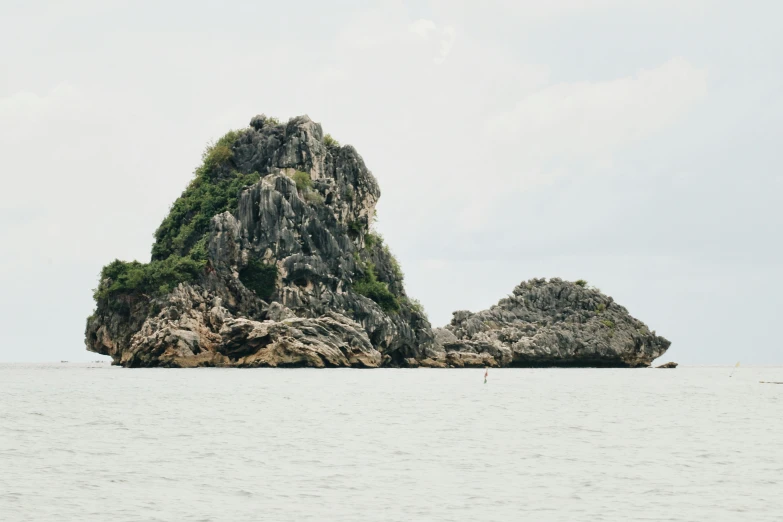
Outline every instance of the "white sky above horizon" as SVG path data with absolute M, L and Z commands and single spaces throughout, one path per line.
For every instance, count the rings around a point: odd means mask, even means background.
M 777 28 L 783 6 L 773 1 L 639 0 L 484 0 L 282 2 L 20 1 L 0 0 L 0 187 L 0 329 L 0 361 L 98 360 L 84 349 L 83 333 L 100 267 L 115 258 L 148 261 L 153 232 L 190 179 L 205 144 L 262 112 L 282 119 L 306 113 L 342 143 L 354 144 L 382 186 L 378 228 L 403 265 L 408 295 L 421 300 L 434 327 L 447 323 L 455 309 L 486 309 L 524 280 L 539 276 L 588 280 L 674 344 L 662 359 L 688 364 L 782 364 L 783 355 L 776 329 L 783 293 L 780 201 L 783 184 L 778 143 L 783 127 L 783 36 Z

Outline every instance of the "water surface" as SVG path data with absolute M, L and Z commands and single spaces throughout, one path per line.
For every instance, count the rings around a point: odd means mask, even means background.
M 729 379 L 730 368 L 626 369 L 490 369 L 488 383 L 483 385 L 483 370 L 221 369 L 122 369 L 103 364 L 53 364 L 49 365 L 0 365 L 0 520 L 7 521 L 379 521 L 779 521 L 783 519 L 783 385 L 759 384 L 758 380 L 783 380 L 783 368 L 741 368 Z

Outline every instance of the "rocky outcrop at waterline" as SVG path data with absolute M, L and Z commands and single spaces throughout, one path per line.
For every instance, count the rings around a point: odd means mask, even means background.
M 445 351 L 446 359 L 450 366 L 589 367 L 645 367 L 667 350 L 671 342 L 650 331 L 645 324 L 631 316 L 626 309 L 598 290 L 588 287 L 585 281 L 569 282 L 554 278 L 549 280 L 535 279 L 519 284 L 508 297 L 502 299 L 490 309 L 476 313 L 456 311 L 449 326 L 436 330 L 437 345 Z
M 580 366 L 645 366 L 667 349 L 669 342 L 653 334 L 605 295 L 572 282 L 536 280 L 520 285 L 511 296 L 484 313 L 456 312 L 452 324 L 434 331 L 418 303 L 407 296 L 400 267 L 380 236 L 371 229 L 381 189 L 353 146 L 341 146 L 305 115 L 283 123 L 257 115 L 246 129 L 230 132 L 207 149 L 194 178 L 156 232 L 150 263 L 115 261 L 104 267 L 96 293 L 96 312 L 87 320 L 86 341 L 88 350 L 111 356 L 114 363 L 130 367 L 259 366 L 363 367 Z

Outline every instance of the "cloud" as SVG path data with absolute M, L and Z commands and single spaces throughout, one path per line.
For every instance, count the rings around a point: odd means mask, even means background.
M 327 62 L 323 63 L 315 78 L 313 90 L 324 100 L 315 104 L 331 110 L 310 115 L 320 119 L 333 135 L 342 135 L 359 149 L 383 186 L 380 214 L 402 226 L 427 221 L 432 229 L 458 225 L 462 231 L 481 231 L 514 195 L 552 184 L 555 180 L 595 175 L 611 169 L 616 156 L 632 145 L 676 124 L 707 94 L 707 72 L 683 58 L 671 58 L 645 70 L 628 69 L 624 74 L 599 80 L 552 82 L 550 68 L 514 53 L 505 42 L 470 33 L 470 27 L 451 25 L 447 17 L 410 19 L 407 10 L 387 7 L 366 12 L 342 30 Z M 453 208 L 451 212 L 432 215 L 432 208 Z
M 420 264 L 425 270 L 432 271 L 436 271 L 441 270 L 449 264 L 446 260 L 435 258 L 431 259 L 425 259 L 420 262 Z
M 437 26 L 433 21 L 424 19 L 419 19 L 409 25 L 409 30 L 423 38 L 427 38 L 428 34 L 436 30 Z
M 583 14 L 590 11 L 623 10 L 633 11 L 662 9 L 698 12 L 710 3 L 706 0 L 550 0 L 546 1 L 534 0 L 485 0 L 479 3 L 472 0 L 433 0 L 433 6 L 437 14 L 466 22 L 492 16 L 498 23 L 508 19 L 516 23 L 537 23 L 562 17 Z
M 11 123 L 0 128 L 3 155 L 19 172 L 0 198 L 6 208 L 45 209 L 33 221 L 5 223 L 5 238 L 41 237 L 40 245 L 57 245 L 63 256 L 82 259 L 129 242 L 127 233 L 134 232 L 133 256 L 143 258 L 148 250 L 149 234 L 190 175 L 200 145 L 195 132 L 183 135 L 170 116 L 213 104 L 213 111 L 197 118 L 199 122 L 230 110 L 241 118 L 235 125 L 245 124 L 246 115 L 270 109 L 257 103 L 286 98 L 297 114 L 307 112 L 341 140 L 356 145 L 380 179 L 384 192 L 382 215 L 388 201 L 390 221 L 420 222 L 433 206 L 453 206 L 454 212 L 426 218 L 438 227 L 442 217 L 471 230 L 480 230 L 494 213 L 500 197 L 542 185 L 575 172 L 572 164 L 552 164 L 552 158 L 588 159 L 593 165 L 610 164 L 613 153 L 675 122 L 706 91 L 706 74 L 681 58 L 637 74 L 601 82 L 551 83 L 548 67 L 520 60 L 502 42 L 480 39 L 441 19 L 412 19 L 401 5 L 389 4 L 382 8 L 365 10 L 345 21 L 306 82 L 265 82 L 267 66 L 280 78 L 294 77 L 311 54 L 309 47 L 290 46 L 287 59 L 279 62 L 265 55 L 265 69 L 247 71 L 230 101 L 214 104 L 213 94 L 223 88 L 220 80 L 200 82 L 186 104 L 173 97 L 166 102 L 167 128 L 161 126 L 163 116 L 145 108 L 166 97 L 190 76 L 173 76 L 148 95 L 144 87 L 125 86 L 143 61 L 131 54 L 119 54 L 122 85 L 129 93 L 118 106 L 116 93 L 63 82 L 43 94 L 25 91 L 0 100 L 0 118 Z M 75 249 L 66 233 L 98 215 L 105 217 L 92 225 L 92 240 Z M 225 70 L 239 70 L 252 55 L 231 51 L 221 63 Z M 115 43 L 122 49 L 139 49 L 123 38 Z M 111 197 L 134 199 L 134 205 L 117 204 Z M 43 225 L 54 219 L 63 229 Z M 176 130 L 178 140 L 167 139 Z
M 707 94 L 707 73 L 682 58 L 675 58 L 653 69 L 640 70 L 637 74 L 608 81 L 561 83 L 551 85 L 521 98 L 511 110 L 496 115 L 487 122 L 486 131 L 490 138 L 504 145 L 524 145 L 525 150 L 522 154 L 532 161 L 544 162 L 555 156 L 588 159 L 598 162 L 610 162 L 611 155 L 624 146 L 649 136 L 673 124 Z
M 74 86 L 66 82 L 62 82 L 43 95 L 28 91 L 22 91 L 0 99 L 0 120 L 3 124 L 0 128 L 0 136 L 3 140 L 3 147 L 18 144 L 33 135 L 38 134 L 46 127 L 48 120 L 53 119 L 61 120 L 74 117 L 78 112 L 78 92 Z
M 760 129 L 755 115 L 739 126 L 721 112 L 739 100 L 758 99 L 747 86 L 765 83 L 749 65 L 747 75 L 730 75 L 720 38 L 733 28 L 702 34 L 703 22 L 679 15 L 696 0 L 435 1 L 424 13 L 399 0 L 344 10 L 318 4 L 297 12 L 284 3 L 264 7 L 264 31 L 253 11 L 193 6 L 184 18 L 175 3 L 151 17 L 152 3 L 130 11 L 107 4 L 96 13 L 92 0 L 78 3 L 77 16 L 53 3 L 44 20 L 5 24 L 5 41 L 26 43 L 7 62 L 9 96 L 0 99 L 0 153 L 4 162 L 4 190 L 0 192 L 0 240 L 11 252 L 0 262 L 7 279 L 22 281 L 5 298 L 11 311 L 27 296 L 46 295 L 80 324 L 92 305 L 88 295 L 101 265 L 115 258 L 148 260 L 151 234 L 189 180 L 204 143 L 261 111 L 282 118 L 307 113 L 341 142 L 356 146 L 382 186 L 379 228 L 407 268 L 409 293 L 422 299 L 438 324 L 454 309 L 486 307 L 526 276 L 574 274 L 612 289 L 625 262 L 612 262 L 614 254 L 682 253 L 684 243 L 705 250 L 704 237 L 719 247 L 728 227 L 774 234 L 774 191 L 781 179 L 762 185 L 752 198 L 713 178 L 723 162 L 706 163 L 721 144 L 705 114 L 743 133 L 747 154 L 728 153 L 736 162 L 733 171 L 758 172 L 775 162 L 773 150 L 760 158 L 755 149 L 772 142 L 775 128 Z M 721 69 L 729 82 L 742 77 L 742 87 L 718 102 L 703 62 Z M 62 290 L 55 294 L 40 275 L 52 273 L 48 259 L 56 266 L 81 266 L 82 275 L 62 269 Z M 682 170 L 673 169 L 677 147 L 693 158 L 687 167 L 704 173 L 684 188 Z M 584 265 L 595 252 L 610 253 L 595 265 L 608 275 L 591 275 Z M 769 198 L 767 219 L 747 220 L 764 196 Z M 670 232 L 689 219 L 689 209 L 707 224 Z M 36 45 L 45 32 L 51 52 L 38 53 Z M 22 327 L 7 345 L 26 341 L 28 332 Z M 641 21 L 650 23 L 642 35 L 632 29 Z M 704 202 L 707 189 L 714 208 L 726 209 L 721 215 Z M 682 32 L 662 33 L 674 21 Z M 73 307 L 74 296 L 83 296 L 82 309 Z M 769 122 L 779 113 L 764 107 Z M 667 175 L 681 184 L 668 186 Z
M 409 31 L 417 35 L 424 40 L 429 40 L 432 34 L 439 44 L 437 55 L 433 59 L 434 62 L 440 64 L 447 58 L 454 44 L 456 37 L 456 31 L 454 27 L 448 26 L 440 27 L 431 20 L 419 19 L 409 25 Z

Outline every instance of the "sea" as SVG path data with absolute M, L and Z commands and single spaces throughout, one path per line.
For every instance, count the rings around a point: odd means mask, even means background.
M 758 381 L 783 381 L 783 367 L 681 367 L 672 369 L 490 369 L 485 384 L 484 369 L 124 369 L 104 363 L 0 364 L 0 519 L 4 521 L 228 521 L 363 521 L 593 521 L 783 521 L 783 385 Z

